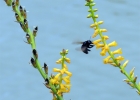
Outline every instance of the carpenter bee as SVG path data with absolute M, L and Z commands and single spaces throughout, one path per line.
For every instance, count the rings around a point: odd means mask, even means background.
M 89 49 L 92 48 L 94 45 L 91 40 L 87 40 L 83 42 L 72 42 L 75 44 L 82 44 L 81 48 L 82 52 L 86 53 L 84 54 L 88 54 L 88 52 L 92 50 Z

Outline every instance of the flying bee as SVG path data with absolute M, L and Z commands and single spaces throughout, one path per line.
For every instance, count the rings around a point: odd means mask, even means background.
M 84 54 L 88 54 L 88 52 L 92 50 L 89 49 L 92 48 L 94 45 L 91 40 L 87 40 L 83 42 L 72 42 L 75 44 L 82 44 L 81 48 L 82 52 L 86 53 Z

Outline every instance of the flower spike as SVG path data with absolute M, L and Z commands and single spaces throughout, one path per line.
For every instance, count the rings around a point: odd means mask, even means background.
M 113 51 L 112 52 L 110 47 L 112 47 L 117 46 L 117 42 L 116 41 L 110 42 L 112 43 L 107 44 L 106 40 L 110 39 L 109 38 L 107 35 L 103 35 L 103 32 L 107 32 L 107 29 L 102 29 L 101 30 L 100 25 L 103 24 L 103 21 L 101 21 L 97 22 L 98 15 L 94 13 L 98 10 L 91 8 L 96 4 L 93 1 L 95 0 L 86 0 L 86 2 L 85 6 L 88 6 L 89 8 L 88 13 L 89 11 L 88 18 L 92 18 L 93 22 L 94 23 L 89 26 L 94 29 L 94 34 L 93 32 L 92 38 L 94 38 L 98 36 L 100 37 L 100 38 L 92 42 L 96 47 L 98 50 L 98 48 L 101 49 L 100 55 L 103 56 L 107 55 L 108 53 L 108 55 L 103 61 L 104 64 L 110 64 L 115 67 L 118 67 L 119 68 L 121 73 L 125 75 L 127 78 L 128 79 L 124 81 L 127 81 L 127 85 L 128 84 L 132 87 L 136 89 L 137 89 L 137 93 L 140 94 L 140 82 L 139 84 L 135 84 L 135 83 L 137 79 L 137 75 L 135 78 L 134 73 L 134 69 L 131 70 L 130 73 L 127 73 L 125 69 L 126 65 L 127 67 L 128 60 L 123 64 L 120 63 L 125 59 L 123 58 L 125 57 L 121 56 L 116 57 L 115 54 L 122 54 L 122 51 L 120 47 L 118 50 Z

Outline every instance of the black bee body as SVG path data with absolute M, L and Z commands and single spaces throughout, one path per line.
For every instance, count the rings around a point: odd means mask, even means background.
M 84 41 L 81 47 L 81 50 L 86 54 L 88 54 L 88 51 L 92 51 L 89 49 L 92 48 L 94 46 L 91 40 L 86 40 L 88 41 Z
M 84 54 L 88 54 L 88 52 L 92 50 L 89 49 L 92 48 L 94 45 L 91 40 L 88 40 L 83 42 L 76 41 L 78 42 L 73 42 L 73 44 L 82 44 L 81 48 L 79 49 L 83 51 L 82 52 L 86 53 Z M 79 50 L 78 48 L 77 50 Z

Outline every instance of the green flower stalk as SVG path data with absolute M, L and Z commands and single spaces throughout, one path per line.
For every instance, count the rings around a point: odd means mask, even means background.
M 48 73 L 48 67 L 46 63 L 44 63 L 44 70 L 43 70 L 38 58 L 39 58 L 39 56 L 37 52 L 35 38 L 37 35 L 38 27 L 36 26 L 33 31 L 31 31 L 28 25 L 27 16 L 26 10 L 21 6 L 19 6 L 19 0 L 13 0 L 15 1 L 9 0 L 4 0 L 8 6 L 12 6 L 12 8 L 15 14 L 16 22 L 20 24 L 21 27 L 26 34 L 26 37 L 27 41 L 25 41 L 26 43 L 31 45 L 33 57 L 31 57 L 30 63 L 34 68 L 38 69 L 38 70 L 44 79 L 45 81 L 44 85 L 49 89 L 50 89 L 52 94 L 53 94 L 53 100 L 64 100 L 63 97 L 63 93 L 69 92 L 70 90 L 70 78 L 72 75 L 73 74 L 69 72 L 67 67 L 65 63 L 64 63 L 65 61 L 69 63 L 70 63 L 70 59 L 66 57 L 66 54 L 68 54 L 68 50 L 64 50 L 64 48 L 60 54 L 62 55 L 61 61 L 62 63 L 62 69 L 60 69 L 54 68 L 53 72 L 60 72 L 55 76 L 51 75 L 49 78 Z M 62 75 L 67 74 L 64 76 Z
M 91 28 L 95 28 L 93 29 L 95 30 L 92 36 L 93 38 L 97 36 L 101 37 L 97 40 L 93 41 L 93 43 L 96 47 L 98 49 L 100 48 L 101 50 L 100 55 L 105 57 L 108 52 L 108 56 L 103 60 L 104 64 L 110 64 L 114 66 L 119 68 L 121 73 L 125 75 L 128 78 L 123 80 L 133 88 L 135 88 L 137 93 L 140 95 L 140 81 L 138 84 L 136 83 L 137 79 L 137 76 L 134 76 L 134 68 L 129 72 L 131 73 L 127 73 L 125 69 L 126 65 L 127 67 L 128 61 L 127 59 L 123 65 L 122 62 L 124 59 L 124 57 L 122 56 L 115 57 L 116 53 L 118 55 L 122 54 L 122 49 L 120 48 L 117 50 L 113 51 L 112 52 L 110 48 L 116 46 L 117 46 L 117 42 L 115 41 L 112 42 L 108 44 L 106 42 L 109 38 L 108 36 L 104 35 L 103 36 L 103 32 L 107 32 L 107 29 L 102 29 L 99 27 L 102 23 L 103 25 L 103 21 L 97 21 L 98 15 L 95 15 L 95 12 L 98 10 L 96 9 L 91 8 L 96 5 L 95 4 L 93 0 L 86 0 L 86 2 L 85 6 L 88 6 L 89 8 L 88 12 L 91 13 L 86 17 L 88 18 L 92 18 L 94 23 L 90 25 Z

